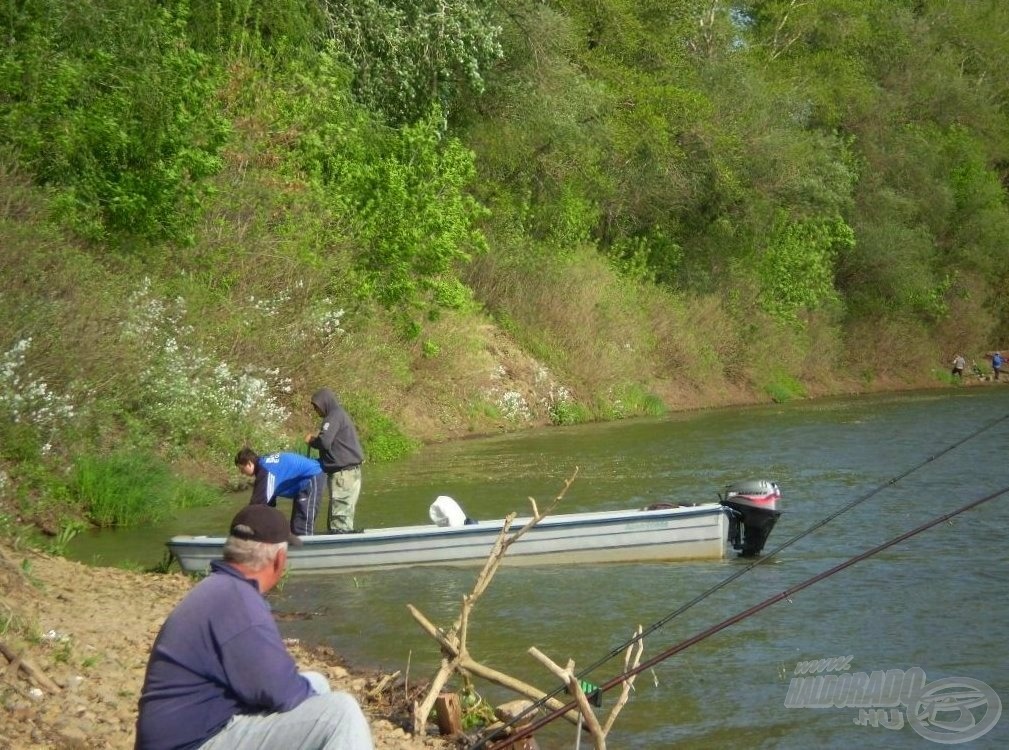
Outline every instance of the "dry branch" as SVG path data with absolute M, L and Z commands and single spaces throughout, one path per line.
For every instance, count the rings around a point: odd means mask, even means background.
M 527 651 L 557 677 L 567 684 L 569 692 L 574 696 L 586 725 L 593 738 L 596 750 L 605 750 L 606 746 L 604 733 L 593 711 L 574 671 L 574 662 L 569 660 L 567 667 L 563 669 L 535 647 L 532 647 Z
M 426 732 L 427 719 L 443 687 L 453 674 L 479 676 L 534 700 L 545 699 L 546 693 L 508 675 L 488 667 L 471 658 L 466 647 L 471 614 L 477 602 L 486 590 L 500 566 L 509 548 L 533 528 L 560 503 L 578 474 L 577 468 L 545 512 L 540 512 L 535 500 L 529 497 L 533 515 L 519 530 L 509 535 L 516 514 L 508 515 L 483 567 L 478 575 L 471 592 L 462 598 L 459 615 L 451 627 L 442 629 L 433 624 L 423 613 L 411 604 L 406 606 L 419 625 L 439 644 L 442 655 L 441 665 L 423 701 L 414 704 L 414 732 L 423 736 Z M 564 704 L 552 699 L 548 704 L 557 709 Z M 567 712 L 566 717 L 572 720 L 577 719 L 577 713 Z
M 632 643 L 625 649 L 623 674 L 626 674 L 636 668 L 640 663 L 644 645 L 642 636 L 643 629 L 640 624 L 636 630 Z M 603 727 L 604 736 L 608 735 L 623 707 L 627 702 L 637 675 L 635 674 L 627 679 L 622 683 L 620 695 L 610 712 Z
M 376 685 L 368 691 L 367 696 L 369 698 L 378 698 L 401 675 L 401 671 L 397 670 L 396 672 L 384 675 Z
M 19 656 L 4 642 L 0 640 L 0 652 L 11 664 L 16 672 L 18 666 L 39 687 L 51 693 L 56 693 L 60 691 L 60 687 L 54 682 L 25 656 Z

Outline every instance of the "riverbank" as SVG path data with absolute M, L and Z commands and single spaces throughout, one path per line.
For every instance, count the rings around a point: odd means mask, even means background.
M 9 540 L 0 542 L 0 642 L 57 687 L 48 691 L 29 679 L 29 671 L 11 668 L 7 659 L 0 659 L 0 704 L 5 719 L 0 724 L 0 748 L 132 748 L 137 700 L 150 647 L 164 617 L 192 585 L 191 579 L 180 574 L 155 574 L 88 566 L 35 551 L 17 548 Z M 299 665 L 326 673 L 336 688 L 356 695 L 370 717 L 378 750 L 446 749 L 453 746 L 438 738 L 415 738 L 405 731 L 409 703 L 401 688 L 371 696 L 382 675 L 348 671 L 333 651 L 291 644 Z M 964 386 L 1001 385 L 992 381 L 968 379 Z
M 0 747 L 12 750 L 127 750 L 133 747 L 137 704 L 150 647 L 165 616 L 194 583 L 183 574 L 146 574 L 110 568 L 92 567 L 34 551 L 13 548 L 6 542 L 0 542 L 0 649 L 10 655 L 0 659 L 0 705 L 4 717 L 0 723 Z M 348 672 L 333 651 L 291 642 L 290 647 L 300 667 L 325 673 L 335 689 L 354 694 L 370 719 L 376 750 L 444 750 L 456 746 L 439 737 L 416 738 L 402 728 L 407 725 L 409 703 L 402 687 L 375 691 L 383 675 Z

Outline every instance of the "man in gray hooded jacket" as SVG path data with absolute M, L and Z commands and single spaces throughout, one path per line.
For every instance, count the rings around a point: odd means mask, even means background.
M 327 483 L 330 496 L 328 526 L 329 533 L 341 533 L 353 531 L 355 509 L 361 490 L 361 465 L 363 461 L 363 453 L 354 424 L 334 393 L 329 388 L 322 388 L 312 395 L 311 402 L 314 409 L 323 420 L 317 434 L 307 434 L 305 440 L 309 446 L 318 450 L 322 467 L 327 476 Z

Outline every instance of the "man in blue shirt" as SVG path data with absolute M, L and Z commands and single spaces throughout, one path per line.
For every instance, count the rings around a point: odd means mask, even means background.
M 265 505 L 248 505 L 234 517 L 221 561 L 213 561 L 210 574 L 193 588 L 166 619 L 153 646 L 139 703 L 135 750 L 232 750 L 236 748 L 299 748 L 303 750 L 373 750 L 369 726 L 357 702 L 348 694 L 330 692 L 327 680 L 319 673 L 299 673 L 281 638 L 270 609 L 263 597 L 281 578 L 286 566 L 288 544 L 301 545 L 300 539 L 291 536 L 286 519 L 277 510 Z
M 282 452 L 261 456 L 246 446 L 236 454 L 235 463 L 241 473 L 255 479 L 249 504 L 263 504 L 275 506 L 277 496 L 293 500 L 290 525 L 292 533 L 298 536 L 310 536 L 314 534 L 314 528 L 322 496 L 323 482 L 321 466 L 317 460 L 299 454 Z

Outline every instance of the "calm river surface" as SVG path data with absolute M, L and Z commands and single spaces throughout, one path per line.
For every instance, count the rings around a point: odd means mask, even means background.
M 1009 485 L 1009 418 L 940 457 L 938 453 L 1009 413 L 1009 388 L 994 386 L 676 414 L 664 419 L 564 428 L 439 445 L 397 465 L 366 465 L 358 525 L 375 526 L 427 522 L 427 507 L 439 493 L 452 496 L 476 519 L 527 510 L 529 495 L 544 507 L 578 466 L 579 475 L 561 504 L 563 511 L 640 507 L 656 501 L 711 501 L 725 485 L 739 479 L 764 478 L 780 483 L 785 511 L 771 538 L 768 550 L 923 462 L 923 466 L 711 596 L 646 639 L 645 658 L 927 520 Z M 921 668 L 929 684 L 948 677 L 982 681 L 1009 703 L 1008 494 L 847 569 L 687 649 L 637 678 L 636 690 L 609 737 L 610 748 L 924 748 L 937 746 L 908 726 L 903 706 L 896 708 L 901 729 L 859 724 L 858 708 L 786 708 L 785 701 L 797 662 L 850 655 L 849 673 Z M 556 684 L 525 650 L 534 645 L 560 663 L 592 664 L 624 643 L 638 623 L 647 627 L 746 564 L 733 557 L 719 562 L 502 569 L 471 620 L 470 651 L 480 661 L 552 691 Z M 382 573 L 291 578 L 271 600 L 279 612 L 312 613 L 309 619 L 282 622 L 285 635 L 329 644 L 357 665 L 399 669 L 416 681 L 433 676 L 439 655 L 404 607 L 411 602 L 436 623 L 449 625 L 475 577 L 475 570 L 417 569 Z M 162 557 L 163 541 L 172 533 L 221 532 L 245 495 L 154 528 L 80 538 L 72 552 L 81 560 L 114 563 L 126 558 L 152 564 Z M 574 729 L 559 721 L 538 736 L 544 750 L 574 747 Z M 1009 747 L 1009 705 L 1005 717 L 967 747 Z M 983 705 L 970 713 L 946 712 L 939 719 L 983 722 L 993 708 Z M 589 679 L 601 683 L 621 671 L 622 658 L 601 666 Z M 512 698 L 499 689 L 476 684 L 492 703 Z

